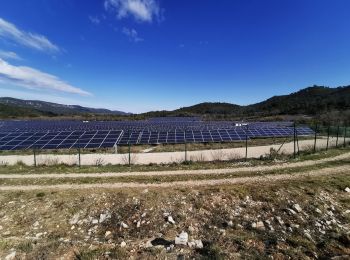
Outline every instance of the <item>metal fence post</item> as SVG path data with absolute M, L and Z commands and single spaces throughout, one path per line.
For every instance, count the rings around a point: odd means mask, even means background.
M 128 146 L 128 158 L 129 166 L 131 166 L 131 146 L 130 141 L 129 139 Z
M 317 122 L 315 126 L 315 130 L 314 145 L 314 154 L 316 152 L 316 148 L 317 136 L 317 129 L 318 131 L 317 127 L 318 129 Z
M 338 144 L 339 132 L 339 124 L 337 127 L 336 141 L 336 148 L 338 148 Z
M 344 142 L 343 145 L 345 149 L 346 146 L 346 136 L 347 132 L 347 128 L 345 125 L 344 130 Z
M 81 155 L 80 140 L 80 136 L 78 139 L 78 166 L 81 167 Z
M 247 124 L 246 131 L 246 136 L 245 140 L 246 138 L 245 143 L 246 147 L 245 152 L 245 160 L 247 160 L 248 154 L 248 126 Z
M 295 160 L 296 156 L 296 125 L 294 121 L 294 131 L 293 135 L 294 139 L 293 137 L 294 141 L 293 139 L 294 143 L 294 147 L 293 156 Z
M 297 151 L 298 156 L 300 156 L 299 141 L 298 137 L 298 133 L 296 129 L 295 133 L 296 137 Z
M 330 126 L 329 124 L 327 134 L 327 138 L 326 151 L 328 150 L 329 144 L 330 130 Z
M 185 162 L 187 162 L 187 143 L 185 139 Z
M 33 151 L 34 157 L 34 165 L 36 168 L 37 164 L 36 155 L 36 150 L 34 147 Z

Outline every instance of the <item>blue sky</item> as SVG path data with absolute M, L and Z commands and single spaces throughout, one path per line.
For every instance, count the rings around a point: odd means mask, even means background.
M 335 87 L 350 84 L 350 0 L 240 0 L 204 0 L 200 1 L 180 0 L 49 0 L 2 0 L 0 6 L 0 96 L 6 96 L 96 107 L 101 107 L 132 112 L 142 112 L 152 110 L 172 109 L 207 101 L 227 102 L 244 105 L 261 101 L 274 95 L 287 94 L 315 84 Z

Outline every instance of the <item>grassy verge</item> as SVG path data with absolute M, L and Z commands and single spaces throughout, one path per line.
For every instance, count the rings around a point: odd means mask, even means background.
M 200 162 L 189 161 L 180 163 L 165 164 L 133 165 L 130 166 L 126 165 L 112 165 L 90 166 L 82 166 L 80 167 L 63 164 L 45 165 L 40 165 L 36 167 L 32 166 L 28 166 L 22 163 L 18 163 L 12 166 L 6 165 L 0 165 L 0 174 L 31 174 L 54 173 L 92 173 L 115 172 L 136 172 L 159 171 L 184 170 L 216 169 L 225 168 L 230 168 L 246 166 L 267 165 L 272 165 L 278 163 L 282 160 L 284 162 L 290 161 L 291 162 L 307 160 L 317 160 L 332 157 L 350 152 L 350 147 L 345 148 L 331 149 L 327 151 L 320 151 L 314 154 L 310 152 L 303 152 L 294 160 L 291 155 L 274 155 L 270 157 L 269 155 L 260 159 L 250 159 L 246 162 L 241 159 L 237 159 L 226 161 Z

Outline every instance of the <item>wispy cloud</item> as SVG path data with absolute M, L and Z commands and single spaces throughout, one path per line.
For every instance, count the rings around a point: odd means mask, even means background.
M 104 6 L 106 10 L 112 11 L 116 12 L 117 18 L 120 19 L 131 16 L 136 20 L 140 22 L 151 22 L 155 19 L 160 20 L 162 19 L 162 13 L 158 3 L 156 0 L 105 0 Z
M 96 25 L 100 24 L 101 20 L 96 16 L 89 16 L 89 20 L 92 21 L 90 22 Z
M 49 52 L 58 52 L 60 51 L 59 47 L 54 44 L 50 41 L 44 36 L 42 35 L 24 31 L 19 29 L 13 24 L 0 18 L 0 38 L 14 42 L 24 46 L 32 48 L 40 51 Z
M 0 50 L 0 58 L 7 60 L 9 59 L 16 60 L 22 60 L 22 58 L 18 56 L 15 52 L 7 51 Z
M 53 75 L 46 73 L 40 71 L 29 67 L 23 66 L 16 66 L 12 65 L 0 58 L 0 81 L 20 86 L 31 89 L 42 89 L 51 90 L 68 93 L 81 95 L 86 96 L 90 96 L 92 94 L 81 89 L 73 86 L 61 80 L 57 77 Z
M 138 36 L 138 32 L 134 29 L 131 28 L 131 29 L 125 27 L 122 29 L 122 33 L 126 35 L 127 37 L 128 35 L 129 40 L 133 41 L 134 42 L 140 42 L 144 40 L 144 39 Z

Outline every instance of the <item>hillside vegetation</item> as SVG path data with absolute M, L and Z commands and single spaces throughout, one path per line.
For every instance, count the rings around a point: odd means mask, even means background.
M 313 119 L 320 120 L 324 122 L 339 121 L 350 123 L 350 86 L 332 88 L 321 86 L 312 86 L 288 95 L 276 96 L 270 98 L 262 102 L 245 106 L 227 103 L 214 103 L 206 102 L 187 107 L 183 107 L 172 111 L 153 111 L 141 114 L 134 115 L 118 111 L 113 111 L 106 109 L 98 109 L 72 105 L 64 105 L 40 101 L 31 101 L 9 98 L 0 98 L 0 118 L 6 118 L 45 117 L 73 117 L 104 120 L 135 119 L 145 119 L 150 117 L 169 116 L 201 116 L 206 119 L 223 119 L 232 120 L 255 119 L 272 120 L 297 118 L 304 120 L 307 119 Z
M 331 121 L 341 121 L 350 122 L 350 86 L 334 88 L 319 86 L 313 86 L 288 95 L 279 96 L 275 96 L 262 102 L 246 106 L 242 106 L 226 103 L 203 103 L 188 107 L 184 107 L 173 111 L 159 111 L 146 113 L 147 116 L 178 116 L 201 115 L 211 119 L 234 119 L 239 120 L 249 118 L 258 118 L 275 119 L 279 117 L 288 115 L 295 116 L 299 115 L 312 117 L 326 122 Z

